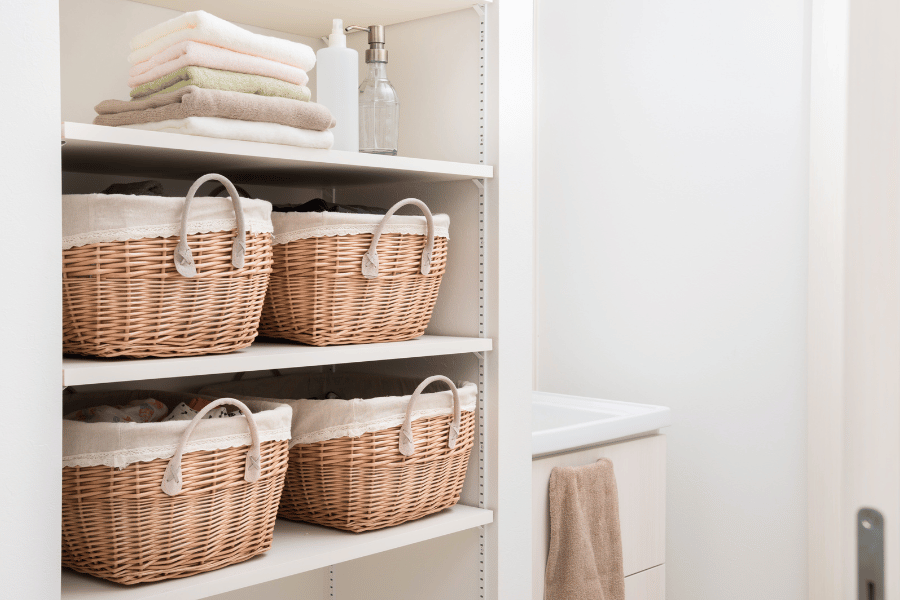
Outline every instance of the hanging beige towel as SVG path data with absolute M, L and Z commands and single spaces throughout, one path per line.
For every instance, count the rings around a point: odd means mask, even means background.
M 610 460 L 603 458 L 596 463 L 579 467 L 555 467 L 551 473 L 549 489 L 550 499 L 550 546 L 545 579 L 545 600 L 625 600 L 623 564 L 618 506 L 618 497 L 613 465 Z

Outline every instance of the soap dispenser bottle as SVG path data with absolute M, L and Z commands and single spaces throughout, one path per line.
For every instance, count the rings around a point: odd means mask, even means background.
M 369 47 L 365 54 L 368 71 L 366 78 L 359 87 L 359 152 L 390 155 L 396 155 L 398 150 L 399 122 L 399 97 L 387 77 L 386 70 L 388 59 L 388 52 L 384 47 L 385 41 L 384 26 L 375 25 L 367 28 L 349 27 L 348 30 L 367 30 Z
M 317 101 L 329 109 L 336 122 L 336 126 L 332 130 L 334 137 L 333 149 L 355 152 L 359 151 L 358 100 L 359 94 L 357 90 L 358 72 L 358 54 L 356 50 L 347 47 L 346 39 L 342 19 L 334 19 L 332 31 L 328 38 L 328 47 L 320 49 L 317 53 L 316 84 L 317 90 Z

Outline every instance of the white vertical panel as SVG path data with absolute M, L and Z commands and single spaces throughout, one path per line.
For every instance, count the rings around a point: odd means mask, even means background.
M 807 364 L 808 400 L 812 409 L 808 411 L 808 507 L 809 597 L 819 600 L 837 600 L 844 597 L 842 588 L 844 547 L 842 543 L 843 454 L 844 316 L 845 255 L 844 206 L 846 183 L 847 68 L 849 0 L 815 0 L 812 5 L 810 101 L 810 169 Z
M 61 421 L 60 416 L 61 373 L 61 230 L 59 149 L 60 145 L 59 34 L 56 1 L 38 0 L 31 2 L 0 2 L 0 44 L 4 58 L 4 76 L 16 81 L 16 92 L 2 95 L 0 106 L 5 117 L 0 124 L 0 162 L 3 166 L 3 234 L 0 294 L 0 397 L 19 408 L 5 422 L 0 440 L 4 482 L 0 487 L 0 575 L 3 587 L 0 596 L 22 600 L 45 600 L 58 597 L 60 582 Z
M 900 167 L 900 17 L 900 4 L 887 0 L 850 0 L 848 49 L 845 225 L 845 290 L 843 456 L 845 494 L 842 509 L 844 598 L 856 597 L 856 514 L 860 507 L 872 507 L 883 513 L 885 526 L 885 600 L 900 600 L 900 484 L 900 470 L 897 465 L 900 454 Z
M 806 597 L 806 422 L 805 373 L 809 120 L 807 83 L 809 3 L 805 0 L 759 0 L 755 2 L 682 1 L 538 0 L 537 37 L 538 154 L 539 390 L 664 405 L 672 408 L 674 424 L 669 430 L 667 593 L 672 600 L 720 598 L 725 590 L 738 599 L 794 600 Z
M 487 326 L 488 336 L 495 339 L 495 350 L 488 355 L 487 370 L 490 383 L 487 400 L 487 507 L 495 511 L 495 524 L 488 528 L 487 571 L 487 597 L 491 600 L 524 599 L 530 595 L 531 532 L 530 471 L 532 366 L 533 356 L 534 116 L 533 95 L 534 73 L 534 3 L 526 0 L 498 0 L 487 7 L 487 163 L 496 165 L 496 177 L 488 182 L 487 201 Z

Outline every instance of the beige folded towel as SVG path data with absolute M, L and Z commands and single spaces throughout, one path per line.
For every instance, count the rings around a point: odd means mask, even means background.
M 94 124 L 112 126 L 136 125 L 192 117 L 216 117 L 246 121 L 274 123 L 307 130 L 324 131 L 335 126 L 335 121 L 327 108 L 320 104 L 289 99 L 187 86 L 171 93 L 156 95 L 145 99 L 128 101 L 116 100 L 105 100 L 94 107 L 98 115 L 94 120 Z
M 550 481 L 550 546 L 545 579 L 545 600 L 625 600 L 624 575 L 616 482 L 612 462 L 602 457 L 597 463 L 579 467 L 557 467 L 552 470 Z

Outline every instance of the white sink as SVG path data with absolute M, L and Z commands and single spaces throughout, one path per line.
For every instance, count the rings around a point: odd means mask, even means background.
M 623 438 L 651 432 L 671 424 L 671 413 L 668 407 L 589 398 L 539 392 L 534 392 L 532 407 L 532 456 L 567 451 L 582 447 L 600 444 Z

